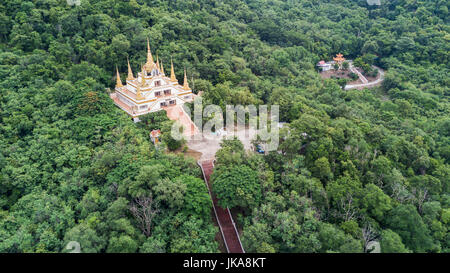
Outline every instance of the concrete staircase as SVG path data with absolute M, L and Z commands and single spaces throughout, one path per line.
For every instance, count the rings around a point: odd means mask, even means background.
M 183 127 L 184 128 L 183 135 L 187 137 L 190 137 L 194 135 L 199 133 L 199 131 L 197 127 L 191 119 L 189 115 L 184 111 L 182 106 L 181 105 L 177 105 L 175 106 L 163 107 L 166 111 L 167 115 L 170 120 L 178 121 Z
M 204 161 L 199 161 L 198 163 L 202 170 L 207 187 L 212 200 L 214 212 L 226 247 L 228 253 L 245 253 L 234 221 L 228 208 L 225 209 L 219 206 L 217 197 L 212 193 L 210 183 L 210 176 L 212 173 L 214 166 L 213 160 L 206 160 Z

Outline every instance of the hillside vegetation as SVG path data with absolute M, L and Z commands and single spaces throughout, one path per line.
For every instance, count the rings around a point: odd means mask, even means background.
M 135 73 L 145 60 L 146 38 L 167 69 L 172 58 L 179 81 L 186 66 L 190 83 L 195 92 L 203 91 L 204 102 L 223 106 L 230 104 L 280 104 L 281 121 L 290 123 L 282 132 L 280 151 L 265 155 L 245 154 L 239 141 L 226 141 L 217 155 L 216 168 L 212 176 L 213 186 L 223 204 L 237 211 L 238 224 L 242 229 L 242 241 L 246 252 L 367 252 L 368 241 L 379 240 L 382 252 L 450 252 L 450 142 L 449 65 L 450 61 L 449 2 L 444 0 L 383 0 L 381 6 L 368 6 L 366 0 L 297 0 L 277 1 L 255 0 L 238 1 L 184 0 L 81 0 L 79 5 L 70 5 L 64 0 L 2 0 L 0 6 L 0 252 L 62 252 L 70 240 L 80 242 L 82 252 L 219 252 L 208 193 L 195 160 L 157 150 L 148 138 L 149 129 L 161 128 L 166 135 L 171 122 L 161 113 L 153 114 L 137 125 L 112 103 L 105 88 L 114 88 L 115 65 L 122 72 L 126 72 L 128 56 Z M 383 85 L 374 89 L 343 91 L 336 79 L 321 80 L 314 65 L 321 59 L 328 60 L 337 53 L 376 65 L 387 71 Z M 164 145 L 170 145 L 171 139 L 163 136 Z

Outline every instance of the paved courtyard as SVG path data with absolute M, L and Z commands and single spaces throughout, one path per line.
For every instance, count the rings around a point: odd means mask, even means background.
M 218 135 L 219 134 L 205 133 L 204 135 L 200 134 L 187 140 L 187 144 L 190 149 L 202 153 L 199 161 L 214 159 L 216 153 L 220 148 L 220 143 L 224 137 L 228 137 L 231 139 L 233 135 L 229 132 Z M 242 126 L 236 129 L 234 135 L 240 139 L 244 146 L 245 150 L 251 150 L 252 148 L 251 141 L 255 138 L 256 134 L 256 130 L 252 128 L 246 128 Z M 199 138 L 201 139 L 194 139 Z

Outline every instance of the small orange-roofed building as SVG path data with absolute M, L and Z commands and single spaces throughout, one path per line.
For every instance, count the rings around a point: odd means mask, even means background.
M 153 143 L 156 144 L 159 142 L 159 138 L 161 134 L 161 132 L 158 128 L 158 130 L 152 130 L 150 133 L 150 137 Z
M 340 69 L 342 67 L 342 63 L 346 60 L 343 56 L 344 55 L 340 53 L 336 55 L 337 56 L 332 59 L 335 61 L 335 64 L 336 62 L 339 66 Z

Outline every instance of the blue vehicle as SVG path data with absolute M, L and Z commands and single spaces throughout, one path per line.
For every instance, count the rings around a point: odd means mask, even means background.
M 262 147 L 258 144 L 257 146 L 256 144 L 256 151 L 261 154 L 265 154 L 265 152 Z

